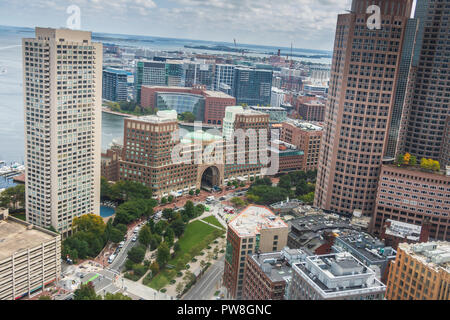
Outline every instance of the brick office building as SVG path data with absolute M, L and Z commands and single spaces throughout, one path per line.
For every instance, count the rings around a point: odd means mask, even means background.
M 450 298 L 450 242 L 428 242 L 427 243 L 413 244 L 402 243 L 399 245 L 395 262 L 392 264 L 387 285 L 386 296 L 387 300 L 443 300 L 448 301 Z
M 223 118 L 225 117 L 225 110 L 227 106 L 232 106 L 236 105 L 236 98 L 219 91 L 206 90 L 206 86 L 197 85 L 191 88 L 175 87 L 156 87 L 142 86 L 141 101 L 141 106 L 144 108 L 163 110 L 175 110 L 180 114 L 184 112 L 191 112 L 196 116 L 196 120 L 201 121 L 205 123 L 222 125 Z
M 321 101 L 317 100 L 313 100 L 308 102 L 300 103 L 297 110 L 298 114 L 301 118 L 302 119 L 308 121 L 312 121 L 323 122 L 325 119 L 325 104 Z
M 268 208 L 261 206 L 255 206 L 251 205 L 245 209 L 228 224 L 227 241 L 223 281 L 224 286 L 226 287 L 230 296 L 235 299 L 241 299 L 244 286 L 244 276 L 246 259 L 247 255 L 255 253 L 265 253 L 279 251 L 286 246 L 288 233 L 288 226 Z
M 430 238 L 438 240 L 450 240 L 450 176 L 446 175 L 442 172 L 436 173 L 424 171 L 417 167 L 400 167 L 392 165 L 382 165 L 377 192 L 375 212 L 371 222 L 370 231 L 379 236 L 384 224 L 387 219 L 413 224 L 421 226 L 425 218 L 429 219 L 431 224 L 429 234 Z
M 300 150 L 304 152 L 303 163 L 300 169 L 305 171 L 314 170 L 318 169 L 318 164 L 321 140 L 323 131 L 321 127 L 307 122 L 293 120 L 289 120 L 282 123 L 280 136 L 280 140 L 296 146 Z

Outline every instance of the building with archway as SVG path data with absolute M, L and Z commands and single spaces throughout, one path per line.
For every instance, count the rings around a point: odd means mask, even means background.
M 202 189 L 210 190 L 224 185 L 233 180 L 244 181 L 261 176 L 261 169 L 267 167 L 259 161 L 257 156 L 261 150 L 267 152 L 271 150 L 261 142 L 252 147 L 250 141 L 251 137 L 246 135 L 242 141 L 233 136 L 233 131 L 239 129 L 245 130 L 250 129 L 269 129 L 269 115 L 240 107 L 231 107 L 227 111 L 232 112 L 234 116 L 229 116 L 227 137 L 222 132 L 215 130 L 204 131 L 200 130 L 189 132 L 179 129 L 176 110 L 159 111 L 156 115 L 125 119 L 124 132 L 124 144 L 120 156 L 113 159 L 109 158 L 102 164 L 102 171 L 112 177 L 117 177 L 117 180 L 130 180 L 139 182 L 150 188 L 154 196 L 161 197 L 185 194 L 191 190 Z M 231 160 L 227 158 L 227 140 L 232 147 Z M 111 170 L 116 170 L 118 174 L 111 174 Z M 239 148 L 240 142 L 245 148 Z M 244 163 L 238 162 L 243 159 Z

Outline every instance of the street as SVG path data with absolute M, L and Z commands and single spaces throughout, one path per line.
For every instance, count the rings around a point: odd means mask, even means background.
M 214 293 L 217 289 L 220 284 L 223 273 L 224 267 L 224 256 L 215 263 L 216 264 L 211 265 L 202 277 L 198 281 L 184 296 L 181 300 L 209 300 L 213 297 Z

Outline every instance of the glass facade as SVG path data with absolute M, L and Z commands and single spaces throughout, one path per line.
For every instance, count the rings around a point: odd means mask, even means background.
M 180 93 L 156 93 L 155 97 L 156 101 L 156 108 L 159 110 L 176 110 L 179 115 L 185 112 L 190 112 L 194 114 L 196 118 L 196 120 L 203 121 L 203 119 L 205 108 L 205 100 L 203 96 L 199 95 Z

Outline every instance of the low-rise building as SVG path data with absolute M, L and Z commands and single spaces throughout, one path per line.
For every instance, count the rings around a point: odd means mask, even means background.
M 280 251 L 286 246 L 288 231 L 288 225 L 279 218 L 267 207 L 253 205 L 246 208 L 232 220 L 228 224 L 227 240 L 223 282 L 228 291 L 229 296 L 236 299 L 241 299 L 244 285 L 244 276 L 246 257 L 254 253 L 264 253 Z
M 424 170 L 416 166 L 399 167 L 394 165 L 382 165 L 378 185 L 375 210 L 370 228 L 371 233 L 380 236 L 384 224 L 387 219 L 413 224 L 420 226 L 425 218 L 429 218 L 431 223 L 429 235 L 431 239 L 450 241 L 450 175 L 446 175 L 445 172 L 433 172 Z
M 382 300 L 387 287 L 377 279 L 375 272 L 351 254 L 346 252 L 324 255 L 308 256 L 304 262 L 294 263 L 293 268 L 292 278 L 289 285 L 287 298 L 290 300 Z
M 296 249 L 290 249 L 286 247 L 280 252 L 274 252 L 262 254 L 253 254 L 247 256 L 246 266 L 244 280 L 244 287 L 242 297 L 243 300 L 284 300 L 287 286 L 292 276 L 292 265 L 305 260 L 306 255 L 303 251 Z
M 386 220 L 381 233 L 380 238 L 382 240 L 388 245 L 396 249 L 399 243 L 403 243 L 404 242 L 409 243 L 428 242 L 429 238 L 430 224 L 429 219 L 425 219 L 421 227 L 416 225 L 389 219 Z
M 450 300 L 450 243 L 439 241 L 437 242 L 432 242 L 413 244 L 403 243 L 399 243 L 396 259 L 391 268 L 387 284 L 386 299 L 391 300 Z
M 301 103 L 299 104 L 297 112 L 301 119 L 308 121 L 312 121 L 323 122 L 325 119 L 325 103 L 319 100 L 312 100 L 312 101 Z
M 34 292 L 59 279 L 61 272 L 61 237 L 60 235 L 18 219 L 9 216 L 7 209 L 0 209 L 0 300 L 15 300 L 30 295 Z
M 318 167 L 318 162 L 323 128 L 312 123 L 288 119 L 285 123 L 283 121 L 280 136 L 280 140 L 281 140 L 294 145 L 300 150 L 304 151 L 304 157 L 302 165 L 302 171 L 316 170 Z
M 249 108 L 253 110 L 269 114 L 269 119 L 271 123 L 280 123 L 286 121 L 287 117 L 287 111 L 283 108 L 279 106 L 278 107 L 274 106 L 250 106 Z

